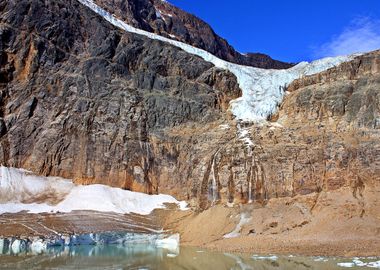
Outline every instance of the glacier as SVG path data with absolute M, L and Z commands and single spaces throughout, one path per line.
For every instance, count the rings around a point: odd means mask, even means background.
M 46 252 L 50 249 L 59 247 L 63 248 L 86 245 L 94 246 L 113 245 L 120 247 L 129 247 L 132 245 L 148 245 L 152 247 L 160 248 L 170 252 L 173 255 L 179 255 L 179 250 L 180 238 L 179 234 L 170 234 L 168 235 L 163 233 L 159 234 L 136 233 L 128 232 L 101 232 L 99 233 L 73 234 L 71 235 L 57 235 L 49 237 L 40 237 L 18 238 L 14 237 L 4 238 L 0 238 L 0 254 L 16 255 L 20 253 L 30 252 L 33 254 L 41 254 Z
M 181 42 L 136 28 L 115 17 L 110 13 L 101 8 L 91 0 L 77 0 L 82 4 L 91 9 L 113 25 L 127 32 L 138 34 L 152 39 L 159 40 L 180 48 L 189 53 L 200 57 L 206 61 L 210 62 L 219 68 L 227 70 L 235 75 L 242 91 L 242 96 L 230 102 L 230 110 L 237 119 L 247 122 L 254 122 L 266 120 L 271 115 L 275 113 L 285 94 L 286 86 L 296 79 L 300 78 L 303 76 L 312 75 L 323 71 L 353 59 L 360 54 L 356 54 L 345 56 L 329 57 L 314 61 L 310 63 L 306 62 L 302 62 L 289 69 L 283 70 L 264 69 L 234 64 L 219 58 L 206 51 Z
M 23 211 L 27 211 L 31 213 L 58 212 L 65 213 L 78 210 L 86 210 L 104 212 L 111 212 L 123 214 L 132 213 L 143 215 L 149 215 L 154 209 L 165 208 L 165 203 L 177 204 L 180 210 L 186 210 L 186 202 L 177 201 L 173 196 L 163 194 L 152 195 L 120 189 L 98 184 L 84 186 L 82 185 L 76 185 L 70 180 L 57 177 L 49 177 L 37 176 L 26 170 L 1 166 L 0 169 L 0 214 L 7 213 L 17 213 Z

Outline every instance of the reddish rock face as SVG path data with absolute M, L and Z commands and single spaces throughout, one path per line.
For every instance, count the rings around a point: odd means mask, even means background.
M 238 64 L 271 69 L 283 69 L 292 67 L 294 64 L 273 60 L 270 56 L 259 53 L 254 53 L 242 54 L 236 51 L 230 46 L 226 40 L 218 36 L 209 25 L 200 19 L 172 5 L 166 1 L 158 0 L 116 0 L 112 1 L 106 0 L 95 0 L 97 4 L 133 26 L 151 32 L 192 45 L 205 50 L 217 56 L 222 59 Z

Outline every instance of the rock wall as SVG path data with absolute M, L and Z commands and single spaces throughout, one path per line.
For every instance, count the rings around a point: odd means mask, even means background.
M 167 193 L 191 200 L 194 206 L 204 209 L 219 202 L 241 202 L 256 201 L 265 203 L 268 199 L 336 189 L 345 186 L 351 187 L 353 196 L 360 201 L 363 190 L 379 182 L 380 170 L 379 95 L 380 89 L 379 51 L 364 55 L 350 62 L 316 75 L 302 78 L 288 87 L 288 93 L 277 114 L 268 123 L 246 124 L 234 121 L 227 112 L 229 101 L 241 95 L 236 79 L 231 73 L 216 68 L 199 58 L 161 42 L 119 31 L 76 1 L 35 1 L 21 0 L 0 2 L 0 161 L 3 165 L 24 168 L 43 175 L 55 175 L 73 179 L 80 184 L 100 183 L 137 191 Z
M 380 74 L 378 69 L 380 58 L 380 50 L 359 57 L 350 62 L 316 75 L 305 77 L 296 81 L 288 87 L 288 93 L 277 114 L 266 124 L 246 124 L 220 120 L 205 126 L 190 126 L 172 129 L 169 135 L 183 142 L 179 144 L 161 145 L 163 153 L 171 153 L 175 158 L 171 165 L 162 160 L 159 167 L 161 172 L 156 175 L 166 175 L 157 182 L 165 192 L 177 192 L 179 197 L 196 198 L 193 203 L 201 208 L 206 208 L 216 202 L 239 202 L 258 201 L 264 203 L 271 198 L 282 197 L 290 197 L 324 191 L 330 191 L 349 186 L 354 197 L 361 201 L 364 189 L 378 185 L 380 180 L 380 132 L 379 128 L 380 110 Z M 213 193 L 216 185 L 217 194 Z M 176 168 L 171 170 L 163 168 Z
M 241 95 L 235 77 L 226 71 L 215 69 L 211 64 L 164 43 L 119 31 L 76 1 L 5 1 L 1 3 L 0 31 L 1 81 L 0 119 L 1 127 L 1 140 L 0 158 L 2 163 L 7 166 L 28 168 L 37 173 L 45 175 L 58 175 L 75 179 L 81 183 L 100 182 L 129 189 L 155 192 L 157 188 L 152 182 L 150 165 L 153 159 L 149 141 L 151 134 L 161 134 L 164 129 L 189 122 L 206 123 L 219 118 L 228 106 L 230 100 Z
M 216 180 L 219 193 L 217 197 L 225 201 L 257 201 L 266 202 L 269 198 L 291 196 L 338 189 L 342 187 L 350 187 L 355 198 L 361 200 L 363 190 L 379 184 L 380 176 L 380 125 L 380 75 L 379 70 L 380 50 L 357 58 L 350 62 L 316 75 L 306 77 L 296 81 L 288 87 L 288 93 L 278 112 L 268 124 L 259 124 L 253 125 L 229 122 L 229 129 L 225 124 L 215 128 L 207 134 L 200 130 L 194 139 L 198 144 L 196 153 L 204 152 L 193 159 L 192 164 L 197 164 L 190 172 L 194 191 L 189 197 L 196 196 L 202 209 L 213 203 L 205 196 L 211 194 L 212 183 Z

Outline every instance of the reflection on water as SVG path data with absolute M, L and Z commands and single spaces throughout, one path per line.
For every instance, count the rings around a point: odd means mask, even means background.
M 276 269 L 286 270 L 321 269 L 331 270 L 336 269 L 345 269 L 337 265 L 341 262 L 347 261 L 347 259 L 306 258 L 300 257 L 255 256 L 205 251 L 194 248 L 182 247 L 179 253 L 173 253 L 165 249 L 158 248 L 150 245 L 139 245 L 123 246 L 110 245 L 106 246 L 92 246 L 58 247 L 49 249 L 45 253 L 38 255 L 34 255 L 26 252 L 15 255 L 0 255 L 0 269 L 108 269 L 166 269 L 171 270 L 184 269 L 205 270 L 209 269 L 216 270 L 222 270 L 226 269 L 241 270 L 253 269 L 257 270 Z M 360 269 L 352 267 L 351 269 Z

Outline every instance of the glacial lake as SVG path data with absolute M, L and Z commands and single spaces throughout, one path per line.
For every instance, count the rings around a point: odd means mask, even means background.
M 237 269 L 245 270 L 249 269 L 262 270 L 270 269 L 285 270 L 291 270 L 316 269 L 320 270 L 345 269 L 375 269 L 366 267 L 372 266 L 379 267 L 379 258 L 369 258 L 365 259 L 353 258 L 300 257 L 292 256 L 277 256 L 273 255 L 265 256 L 216 252 L 203 250 L 197 248 L 183 247 L 175 251 L 148 245 L 135 245 L 129 247 L 113 245 L 85 246 L 50 248 L 42 254 L 33 254 L 29 252 L 25 252 L 17 254 L 6 254 L 0 255 L 0 269 L 8 269 L 12 270 L 19 269 L 93 269 L 117 270 L 122 269 L 137 269 L 141 270 L 150 269 L 159 269 L 178 270 L 182 269 L 201 270 L 239 270 Z

